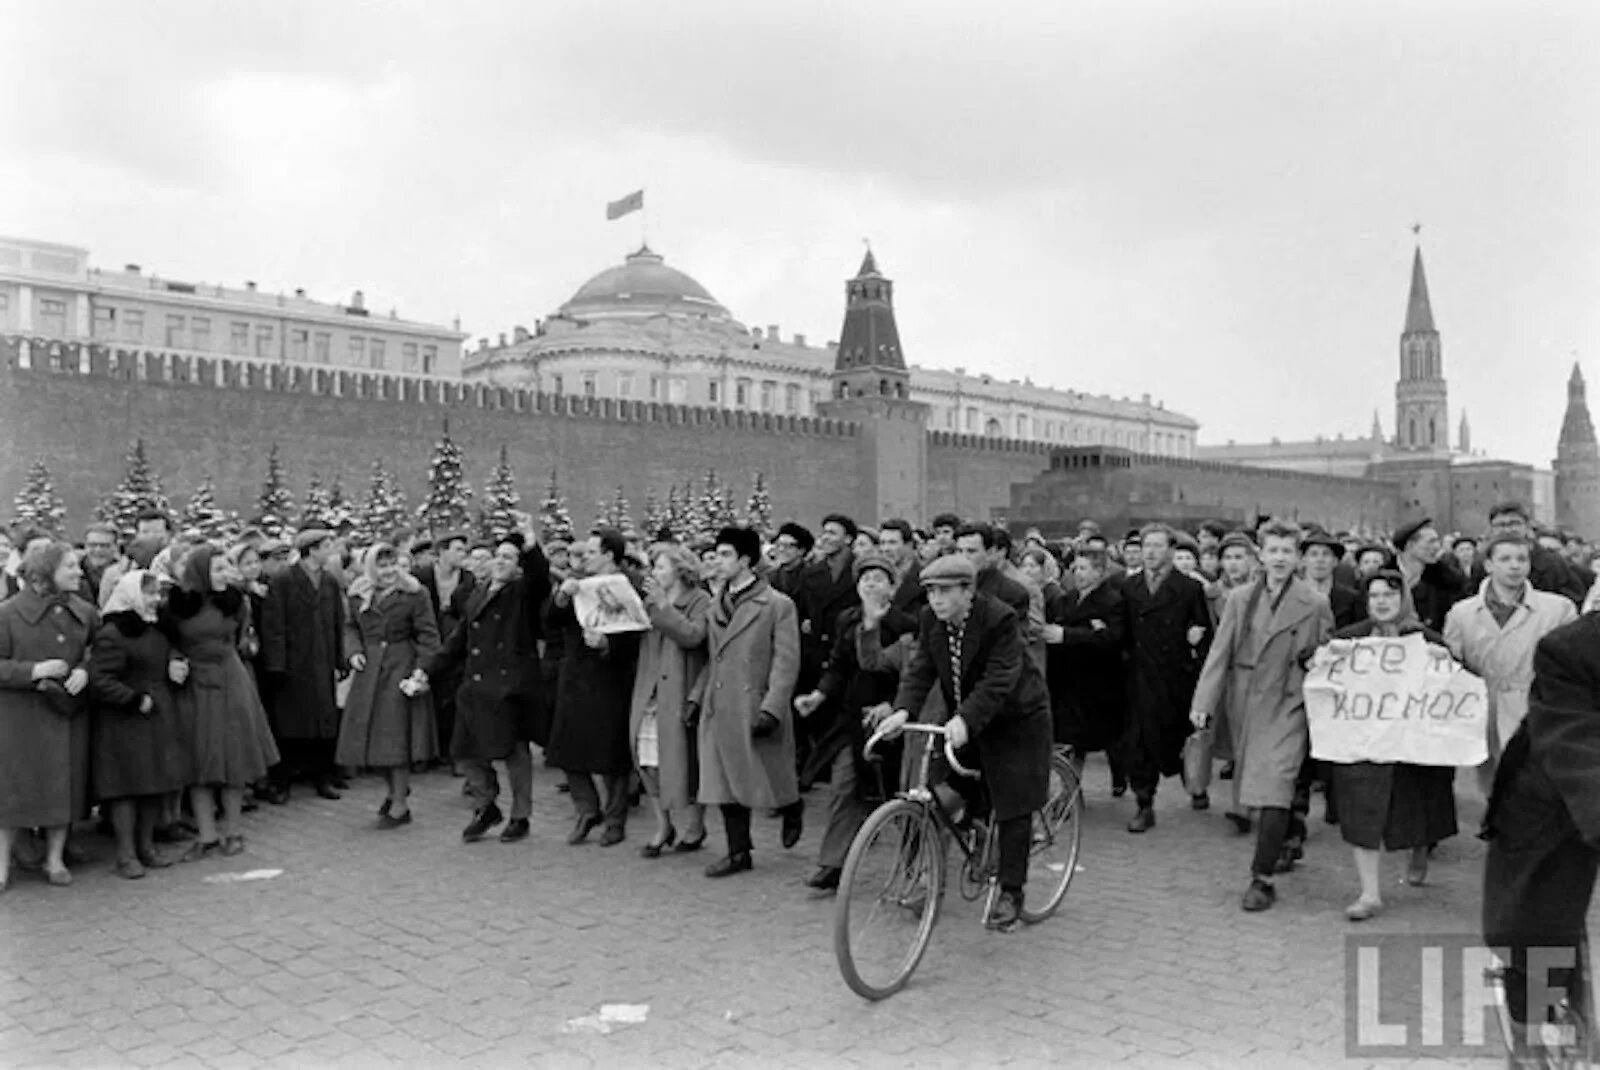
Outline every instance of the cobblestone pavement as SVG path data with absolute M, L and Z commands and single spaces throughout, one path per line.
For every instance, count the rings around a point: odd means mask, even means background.
M 337 803 L 298 793 L 290 805 L 247 816 L 248 851 L 123 882 L 110 871 L 108 840 L 81 837 L 100 857 L 66 890 L 19 872 L 0 903 L 0 1062 L 7 1066 L 574 1066 L 1271 1066 L 1365 1066 L 1345 1053 L 1345 906 L 1355 888 L 1347 850 L 1318 815 L 1305 866 L 1280 881 L 1280 905 L 1259 916 L 1239 911 L 1250 842 L 1229 832 L 1219 809 L 1193 813 L 1176 781 L 1163 785 L 1156 828 L 1142 837 L 1125 833 L 1131 800 L 1111 801 L 1104 764 L 1091 764 L 1082 868 L 1060 913 L 1048 923 L 1003 936 L 982 932 L 975 907 L 951 893 L 928 955 L 908 989 L 880 1004 L 862 1002 L 841 983 L 830 948 L 831 900 L 812 898 L 803 887 L 820 831 L 824 789 L 810 795 L 806 839 L 794 852 L 779 849 L 777 822 L 757 818 L 756 871 L 717 882 L 700 875 L 715 851 L 640 859 L 652 822 L 637 812 L 625 846 L 565 845 L 572 814 L 550 771 L 537 772 L 532 838 L 516 845 L 459 842 L 468 811 L 457 781 L 441 773 L 417 778 L 414 826 L 383 834 L 370 828 L 381 782 L 363 778 Z M 1429 888 L 1399 887 L 1400 858 L 1386 859 L 1389 911 L 1361 931 L 1471 933 L 1476 920 L 1482 845 L 1471 836 L 1483 806 L 1462 777 L 1462 834 L 1441 847 Z M 602 1033 L 572 1023 L 608 1004 L 648 1005 L 647 1020 Z M 228 882 L 217 876 L 280 869 L 275 877 Z

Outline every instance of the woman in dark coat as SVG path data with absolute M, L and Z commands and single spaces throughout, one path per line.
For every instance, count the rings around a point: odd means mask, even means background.
M 197 861 L 220 849 L 224 855 L 236 855 L 245 848 L 239 823 L 245 786 L 261 778 L 279 758 L 262 704 L 238 648 L 248 622 L 248 607 L 232 563 L 211 545 L 195 546 L 184 562 L 178 590 L 171 594 L 162 626 L 189 668 L 186 683 L 176 692 L 174 705 L 188 749 L 191 777 L 191 807 L 200 833 L 182 860 Z M 219 791 L 223 812 L 222 824 L 215 819 Z
M 153 837 L 160 820 L 164 795 L 180 792 L 191 783 L 187 755 L 178 730 L 173 684 L 186 676 L 187 667 L 175 659 L 169 639 L 156 627 L 160 598 L 159 579 L 151 572 L 133 569 L 118 580 L 105 607 L 104 623 L 94 639 L 89 666 L 94 728 L 91 766 L 96 796 L 108 805 L 117 843 L 116 871 L 125 879 L 143 878 L 147 867 L 160 868 L 171 864 L 156 848 Z
M 603 823 L 602 847 L 622 842 L 629 801 L 629 781 L 633 763 L 629 726 L 635 670 L 641 633 L 600 633 L 581 624 L 572 604 L 580 581 L 569 577 L 555 594 L 551 618 L 559 633 L 563 653 L 548 751 L 549 763 L 564 771 L 578 816 L 568 843 L 581 844 L 595 827 Z M 621 573 L 627 546 L 619 533 L 608 531 L 593 537 L 583 566 L 587 577 Z M 603 777 L 605 790 L 604 809 L 593 775 Z
M 1368 920 L 1382 909 L 1380 865 L 1382 850 L 1411 850 L 1408 883 L 1421 884 L 1426 878 L 1428 848 L 1457 832 L 1455 800 L 1453 795 L 1454 767 L 1391 763 L 1329 763 L 1339 804 L 1341 835 L 1352 847 L 1361 886 L 1361 896 L 1345 910 L 1351 921 Z M 1333 633 L 1332 639 L 1354 639 L 1378 636 L 1397 637 L 1421 632 L 1429 642 L 1444 650 L 1443 637 L 1419 622 L 1406 595 L 1405 581 L 1398 571 L 1383 570 L 1363 580 L 1369 619 Z
M 71 822 L 87 815 L 89 787 L 88 761 L 90 726 L 86 710 L 89 646 L 100 619 L 94 607 L 78 594 L 82 574 L 77 553 L 66 542 L 38 540 L 25 551 L 18 575 L 20 590 L 0 605 L 0 892 L 8 885 L 12 843 L 18 830 L 40 827 L 46 829 L 46 872 L 51 885 L 68 885 L 72 877 L 62 858 Z
M 345 646 L 348 662 L 354 672 L 336 748 L 335 763 L 352 768 L 380 768 L 388 786 L 387 796 L 379 811 L 378 828 L 389 829 L 410 823 L 409 788 L 412 764 L 431 762 L 437 754 L 437 730 L 424 667 L 441 649 L 430 597 L 420 582 L 400 569 L 397 550 L 392 544 L 380 543 L 366 551 L 364 574 L 352 581 L 345 621 Z
M 1072 589 L 1047 605 L 1048 679 L 1053 710 L 1055 743 L 1069 746 L 1080 774 L 1087 754 L 1101 750 L 1108 754 L 1114 794 L 1121 795 L 1127 787 L 1117 745 L 1125 731 L 1127 691 L 1123 651 L 1125 616 L 1121 593 L 1116 584 L 1106 582 L 1108 564 L 1104 552 L 1091 549 L 1078 553 L 1071 567 Z

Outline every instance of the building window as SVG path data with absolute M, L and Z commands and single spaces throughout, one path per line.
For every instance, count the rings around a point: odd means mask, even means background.
M 945 425 L 947 429 L 955 430 L 957 413 L 955 408 L 945 409 Z
M 370 366 L 374 369 L 384 369 L 386 365 L 386 342 L 382 339 L 372 339 L 369 350 Z
M 970 407 L 966 410 L 965 431 L 969 433 L 976 433 L 978 429 L 979 413 L 975 407 Z
M 48 299 L 40 299 L 38 303 L 38 327 L 41 333 L 48 336 L 63 336 L 66 331 L 66 304 L 64 300 Z
M 110 339 L 114 337 L 116 322 L 116 310 L 109 307 L 96 307 L 93 312 L 93 320 L 92 329 L 94 338 Z
M 120 317 L 122 337 L 124 341 L 137 342 L 143 342 L 144 313 L 140 310 L 123 310 Z
M 796 384 L 786 384 L 785 389 L 785 412 L 791 415 L 798 414 L 800 410 L 801 387 Z
M 331 364 L 331 332 L 317 332 L 314 337 L 313 344 L 314 359 L 316 363 L 326 365 Z
M 747 408 L 750 403 L 750 394 L 751 380 L 741 378 L 736 381 L 736 390 L 734 404 L 736 408 Z
M 361 336 L 350 336 L 349 344 L 348 364 L 357 367 L 364 366 L 366 359 L 366 347 L 365 338 Z
M 773 412 L 776 406 L 776 397 L 777 383 L 772 381 L 762 381 L 760 388 L 760 409 L 764 412 Z
M 634 377 L 633 373 L 619 373 L 617 381 L 617 396 L 622 399 L 630 399 L 633 397 L 634 385 Z
M 718 404 L 720 399 L 720 383 L 715 380 L 708 381 L 708 402 L 713 405 Z
M 274 355 L 274 329 L 269 325 L 261 325 L 256 327 L 255 342 L 255 357 L 262 359 L 271 359 Z
M 661 400 L 661 376 L 652 374 L 649 378 L 649 398 L 652 402 Z
M 233 322 L 230 327 L 230 351 L 233 355 L 244 356 L 248 354 L 249 348 L 249 323 Z
M 183 346 L 183 336 L 185 324 L 185 316 L 168 314 L 165 320 L 165 346 L 178 348 Z
M 1016 431 L 1016 438 L 1020 440 L 1027 438 L 1028 432 L 1028 420 L 1026 415 L 1017 415 L 1015 419 Z
M 414 342 L 402 343 L 401 353 L 402 357 L 402 370 L 409 373 L 413 373 L 417 370 L 418 354 L 418 344 Z
M 309 335 L 308 329 L 293 329 L 290 333 L 290 360 L 297 363 L 305 363 L 308 355 Z
M 195 317 L 190 320 L 191 347 L 197 350 L 209 351 L 211 343 L 210 338 L 210 319 L 203 317 Z
M 583 395 L 587 398 L 594 398 L 597 393 L 596 375 L 592 372 L 586 372 L 582 374 L 582 383 Z
M 422 361 L 423 365 L 422 370 L 424 374 L 432 374 L 436 372 L 437 358 L 437 345 L 424 345 L 422 348 Z
M 0 313 L 8 312 L 10 307 L 10 294 L 0 290 Z
M 668 383 L 668 398 L 671 404 L 686 404 L 687 396 L 687 381 L 680 377 L 672 377 Z
M 556 374 L 552 376 L 552 393 L 557 396 L 562 396 L 564 393 L 564 377 L 560 374 Z

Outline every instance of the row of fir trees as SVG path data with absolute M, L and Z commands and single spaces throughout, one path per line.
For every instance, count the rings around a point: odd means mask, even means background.
M 395 476 L 381 460 L 374 460 L 364 486 L 350 492 L 337 472 L 326 482 L 319 471 L 311 471 L 298 501 L 291 490 L 276 443 L 268 451 L 265 474 L 252 511 L 246 515 L 220 507 L 213 479 L 207 475 L 176 513 L 149 461 L 142 438 L 134 442 L 126 458 L 122 481 L 95 508 L 95 518 L 114 527 L 125 539 L 136 531 L 138 514 L 153 509 L 175 516 L 178 526 L 210 538 L 229 538 L 250 525 L 275 538 L 292 529 L 350 527 L 359 541 L 371 542 L 406 528 L 434 535 L 449 531 L 468 531 L 487 538 L 515 530 L 521 499 L 504 445 L 476 503 L 466 476 L 464 453 L 451 437 L 447 421 L 431 455 L 425 499 L 413 509 Z M 620 485 L 613 496 L 598 502 L 590 524 L 581 533 L 603 526 L 616 528 L 628 536 L 652 538 L 664 528 L 689 541 L 705 540 L 725 525 L 745 524 L 770 535 L 772 524 L 771 502 L 763 473 L 753 473 L 750 492 L 740 507 L 733 488 L 711 471 L 668 488 L 665 494 L 648 491 L 641 515 L 636 516 Z M 31 464 L 22 489 L 13 499 L 15 522 L 56 535 L 66 535 L 66 509 L 43 458 Z M 559 484 L 559 473 L 553 468 L 537 513 L 545 538 L 571 539 L 580 534 Z

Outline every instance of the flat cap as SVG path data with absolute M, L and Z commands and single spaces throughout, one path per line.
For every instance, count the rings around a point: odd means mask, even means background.
M 1347 552 L 1347 548 L 1342 541 L 1325 531 L 1313 531 L 1302 539 L 1300 546 L 1301 553 L 1314 546 L 1322 546 L 1328 548 L 1334 555 L 1337 560 L 1342 560 Z
M 956 553 L 938 557 L 923 568 L 920 575 L 921 586 L 937 586 L 970 585 L 975 583 L 976 575 L 975 567 L 965 554 Z
M 296 550 L 303 551 L 333 537 L 333 532 L 324 528 L 309 528 L 298 533 L 294 539 L 294 546 Z
M 1219 555 L 1231 547 L 1242 547 L 1246 549 L 1253 555 L 1259 551 L 1257 545 L 1247 532 L 1240 531 L 1232 531 L 1223 536 L 1218 545 L 1218 551 Z
M 1403 551 L 1410 542 L 1419 532 L 1425 528 L 1433 526 L 1433 519 L 1427 517 L 1402 525 L 1394 532 L 1392 541 L 1396 551 Z
M 887 554 L 877 550 L 871 550 L 865 553 L 854 555 L 852 566 L 853 578 L 858 581 L 865 572 L 872 569 L 880 570 L 887 574 L 892 583 L 896 577 L 896 572 L 893 561 Z

